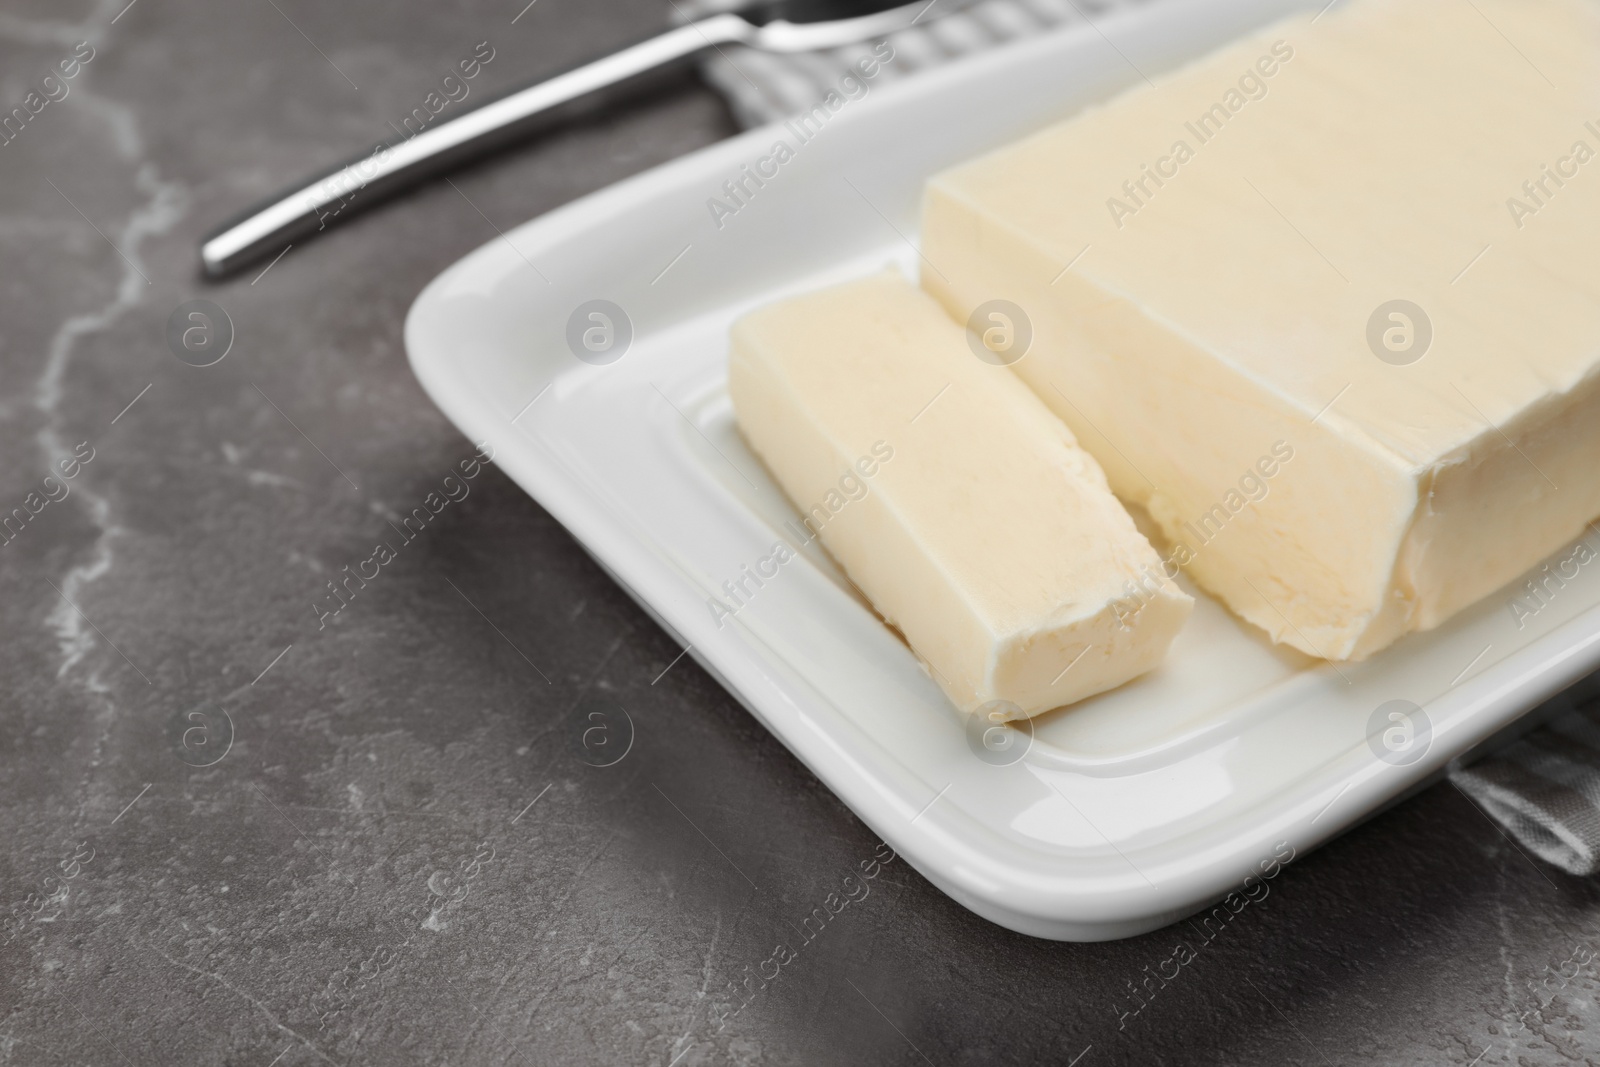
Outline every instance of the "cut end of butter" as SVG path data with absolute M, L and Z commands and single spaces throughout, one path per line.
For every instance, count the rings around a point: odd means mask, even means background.
M 1425 0 L 1352 0 L 1318 16 L 1309 11 L 1034 136 L 933 178 L 924 207 L 924 284 L 959 321 L 988 300 L 1011 300 L 1031 317 L 1032 349 L 1014 370 L 1085 441 L 1122 497 L 1143 504 L 1163 528 L 1169 561 L 1275 640 L 1328 660 L 1363 659 L 1410 632 L 1433 628 L 1573 541 L 1600 509 L 1600 255 L 1592 247 L 1600 216 L 1600 6 L 1585 0 L 1482 0 L 1461 6 Z M 1515 25 L 1516 49 L 1494 27 Z
M 771 305 L 744 318 L 733 328 L 729 388 L 742 432 L 802 514 L 800 529 L 823 544 L 885 619 L 899 631 L 957 707 L 1001 720 L 1035 715 L 1119 686 L 1158 665 L 1193 606 L 1110 490 L 1101 468 L 1066 427 L 1010 370 L 978 358 L 966 333 L 928 296 L 891 273 Z

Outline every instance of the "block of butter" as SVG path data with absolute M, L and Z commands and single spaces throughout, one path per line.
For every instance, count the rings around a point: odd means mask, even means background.
M 1123 497 L 1146 505 L 1165 535 L 1164 556 L 1273 638 L 1325 659 L 1361 659 L 1411 631 L 1426 630 L 1512 580 L 1579 534 L 1600 509 L 1600 4 L 1584 0 L 1355 0 L 1284 22 L 1039 134 L 933 178 L 925 198 L 922 282 L 960 322 L 995 298 L 1017 303 L 1031 320 L 1033 347 L 1013 369 L 1068 423 Z
M 1121 685 L 1157 665 L 1192 607 L 1192 600 L 1161 573 L 1162 563 L 1110 490 L 1103 473 L 1066 427 L 1006 368 L 976 355 L 967 335 L 933 300 L 893 272 L 772 305 L 741 319 L 732 330 L 728 385 L 742 432 L 799 510 L 807 537 L 817 537 L 889 624 L 896 626 L 956 706 L 1000 721 L 1034 715 Z M 866 490 L 842 494 L 841 485 Z

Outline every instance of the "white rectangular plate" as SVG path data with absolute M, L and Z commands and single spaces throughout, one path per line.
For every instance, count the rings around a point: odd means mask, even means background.
M 498 238 L 445 271 L 416 299 L 405 328 L 411 362 L 425 389 L 467 436 L 492 442 L 498 463 L 577 537 L 633 597 L 876 832 L 950 896 L 992 921 L 1037 937 L 1106 940 L 1160 927 L 1224 895 L 1288 846 L 1301 854 L 1435 775 L 1449 762 L 1594 669 L 1600 657 L 1600 567 L 1588 567 L 1520 628 L 1502 592 L 1434 632 L 1406 639 L 1362 666 L 1330 666 L 1278 649 L 1205 597 L 1161 670 L 1122 689 L 1038 720 L 1024 756 L 1003 766 L 979 757 L 962 719 L 915 660 L 814 547 L 787 564 L 720 627 L 709 606 L 724 584 L 770 553 L 794 512 L 741 442 L 724 389 L 727 326 L 755 305 L 897 262 L 913 273 L 920 186 L 929 175 L 1105 98 L 1140 78 L 1193 58 L 1298 6 L 1290 0 L 1172 0 L 974 57 L 850 101 L 807 143 L 782 126 L 753 131 L 585 198 Z M 575 359 L 566 335 L 579 305 L 600 298 L 623 309 L 633 336 L 621 359 L 599 366 Z M 717 223 L 706 202 L 782 139 L 797 151 L 738 213 Z M 1393 753 L 1368 736 L 1395 727 L 1380 708 L 1397 699 L 1421 706 L 1410 746 Z

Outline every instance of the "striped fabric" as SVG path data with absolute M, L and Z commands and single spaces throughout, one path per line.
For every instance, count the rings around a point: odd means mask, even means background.
M 1097 17 L 1132 0 L 981 0 L 958 13 L 937 18 L 937 0 L 917 26 L 888 37 L 894 57 L 873 80 L 878 84 L 900 80 L 963 55 L 1003 42 Z M 724 47 L 701 66 L 704 78 L 727 98 L 736 119 L 748 129 L 810 110 L 832 90 L 849 67 L 872 53 L 873 41 L 811 54 L 777 55 L 742 47 Z M 742 0 L 701 0 L 697 3 L 676 5 L 685 13 L 695 18 L 717 10 L 742 7 Z
M 1450 778 L 1528 851 L 1575 876 L 1600 872 L 1600 687 L 1593 679 L 1528 716 L 1531 721 L 1550 720 L 1512 745 L 1465 769 L 1453 768 Z M 895 58 L 876 74 L 877 83 L 894 81 L 1001 42 L 1090 19 L 1139 0 L 984 0 L 959 13 L 926 20 L 888 38 Z M 872 42 L 814 54 L 776 55 L 738 46 L 724 49 L 702 65 L 705 78 L 728 99 L 736 120 L 749 129 L 811 110 L 855 63 L 873 52 Z M 691 17 L 740 6 L 743 0 L 698 0 L 678 8 Z
M 1453 770 L 1451 780 L 1502 826 L 1527 851 L 1573 875 L 1586 876 L 1600 872 L 1600 689 L 1592 678 L 1531 714 L 1555 716 L 1520 740 L 1468 768 Z

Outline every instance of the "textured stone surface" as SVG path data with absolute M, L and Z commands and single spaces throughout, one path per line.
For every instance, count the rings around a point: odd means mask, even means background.
M 310 605 L 472 450 L 421 394 L 405 363 L 399 330 L 409 301 L 437 271 L 502 228 L 730 132 L 721 104 L 689 79 L 644 106 L 481 166 L 290 253 L 263 276 L 204 286 L 195 276 L 195 239 L 221 216 L 385 132 L 483 39 L 497 50 L 475 91 L 555 68 L 665 22 L 657 0 L 541 0 L 514 23 L 522 2 L 316 4 L 305 0 L 9 1 L 0 15 L 0 100 L 8 110 L 81 39 L 97 50 L 65 99 L 47 105 L 0 156 L 0 511 L 22 503 L 61 453 L 86 440 L 96 457 L 14 540 L 0 546 L 0 923 L 0 1064 L 998 1064 L 1479 1064 L 1593 1062 L 1600 1054 L 1594 969 L 1536 996 L 1527 989 L 1596 938 L 1596 887 L 1534 866 L 1449 785 L 1434 788 L 1290 867 L 1137 1014 L 1128 990 L 1195 933 L 1182 927 L 1111 945 L 1030 941 L 972 917 L 898 862 L 718 1033 L 709 1013 L 877 844 L 867 830 L 687 658 L 663 636 L 539 507 L 491 468 L 322 630 Z M 199 295 L 225 306 L 238 331 L 228 358 L 203 370 L 178 362 L 163 340 L 168 313 Z M 575 718 L 611 700 L 630 709 L 637 735 L 625 760 L 597 769 L 574 756 Z

